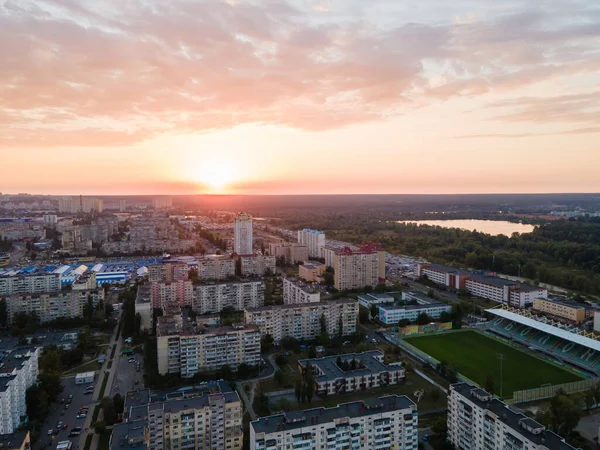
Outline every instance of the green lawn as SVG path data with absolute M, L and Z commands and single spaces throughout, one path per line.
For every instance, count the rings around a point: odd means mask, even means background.
M 500 393 L 500 362 L 497 357 L 498 354 L 505 354 L 503 365 L 503 393 L 506 398 L 511 398 L 514 391 L 535 388 L 545 384 L 555 385 L 579 380 L 584 378 L 575 373 L 517 349 L 497 340 L 472 330 L 466 331 L 410 338 L 404 339 L 410 344 L 440 361 L 444 361 L 451 365 L 455 366 L 460 373 L 477 383 L 483 385 L 488 374 L 493 375 L 496 394 Z

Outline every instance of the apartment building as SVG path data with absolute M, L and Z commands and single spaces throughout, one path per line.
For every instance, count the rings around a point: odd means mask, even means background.
M 193 291 L 192 309 L 200 314 L 213 313 L 217 313 L 228 307 L 238 310 L 242 310 L 246 308 L 255 308 L 264 304 L 264 282 L 260 281 L 245 281 L 243 282 L 234 282 L 200 285 L 194 286 Z
M 182 306 L 192 306 L 194 295 L 194 289 L 192 281 L 188 280 L 178 280 L 180 281 L 164 282 L 154 282 L 150 284 L 150 299 L 153 308 L 160 308 L 165 309 L 168 305 L 175 304 Z
M 29 314 L 34 313 L 39 317 L 41 323 L 48 322 L 63 317 L 70 318 L 81 317 L 83 313 L 83 308 L 91 297 L 94 305 L 103 300 L 104 294 L 102 289 L 88 290 L 77 290 L 49 293 L 27 294 L 15 294 L 5 297 L 7 305 L 7 310 L 10 322 L 16 313 L 20 312 Z
M 42 274 L 21 275 L 7 276 L 0 276 L 0 296 L 6 296 L 16 294 L 31 294 L 53 292 L 61 291 L 60 275 L 53 273 L 44 273 Z
M 278 243 L 269 243 L 269 254 L 276 257 L 278 259 L 282 257 L 286 264 L 294 264 L 298 262 L 305 262 L 309 260 L 309 254 L 307 246 L 296 243 L 278 242 Z
M 203 449 L 226 450 L 242 450 L 243 436 L 242 425 L 243 407 L 236 391 L 232 392 L 203 392 L 199 395 L 193 396 L 178 394 L 173 400 L 169 394 L 166 399 L 160 398 L 155 400 L 155 396 L 147 395 L 143 404 L 126 408 L 130 421 L 115 426 L 113 437 L 114 448 L 133 448 L 137 450 L 190 450 Z
M 326 269 L 326 265 L 318 262 L 310 261 L 309 263 L 305 264 L 299 266 L 299 278 L 309 282 L 313 282 L 318 280 L 320 276 L 324 273 Z
M 161 375 L 178 373 L 184 378 L 193 377 L 197 372 L 215 371 L 226 365 L 230 366 L 234 371 L 242 363 L 252 366 L 258 365 L 260 361 L 260 331 L 257 326 L 238 324 L 232 326 L 216 327 L 189 327 L 179 330 L 177 325 L 167 324 L 160 320 L 157 327 L 157 340 L 158 370 Z
M 314 340 L 321 332 L 321 320 L 324 316 L 329 336 L 335 336 L 339 335 L 346 336 L 356 332 L 358 313 L 358 305 L 356 301 L 351 299 L 343 299 L 324 302 L 287 305 L 275 305 L 245 309 L 245 323 L 258 326 L 262 336 L 271 335 L 277 345 L 284 337 L 290 337 L 300 340 Z
M 40 348 L 31 347 L 29 348 L 19 348 L 3 354 L 2 365 L 0 368 L 0 435 L 7 435 L 15 432 L 21 423 L 21 418 L 27 416 L 26 405 L 26 391 L 37 382 Z
M 359 251 L 367 253 L 373 253 L 377 254 L 378 268 L 378 275 L 380 280 L 384 280 L 386 277 L 386 270 L 385 251 L 383 247 L 380 243 L 370 242 L 372 241 L 367 241 L 358 245 Z
M 354 251 L 348 248 L 345 248 L 334 253 L 333 259 L 334 277 L 334 287 L 339 291 L 355 289 L 361 289 L 367 286 L 375 287 L 379 283 L 380 277 L 379 256 L 378 252 L 366 251 Z
M 168 263 L 164 264 L 153 264 L 148 266 L 148 278 L 150 282 L 169 282 L 187 280 L 189 279 L 189 267 L 187 263 Z
M 268 273 L 273 274 L 276 272 L 276 257 L 269 255 L 243 255 L 239 256 L 241 268 L 241 276 L 263 276 Z
M 172 197 L 168 196 L 162 196 L 158 197 L 154 197 L 152 200 L 152 205 L 155 210 L 171 208 L 173 204 L 172 199 Z
M 93 270 L 87 270 L 79 276 L 72 282 L 71 286 L 73 290 L 95 290 L 98 286 L 96 274 Z
M 481 389 L 466 383 L 458 383 L 450 386 L 450 392 L 448 398 L 448 429 L 447 438 L 457 449 L 464 450 L 523 449 L 532 450 L 574 450 L 575 448 L 567 444 L 563 438 L 547 429 L 542 425 L 528 417 Z
M 59 198 L 59 212 L 65 213 L 76 214 L 78 213 L 103 212 L 104 208 L 103 200 L 96 198 L 78 196 L 80 197 L 63 197 Z
M 585 321 L 586 317 L 586 308 L 578 304 L 556 301 L 545 299 L 535 299 L 533 302 L 533 311 L 547 315 L 579 325 Z
M 343 450 L 390 449 L 416 450 L 418 446 L 418 417 L 416 404 L 406 396 L 391 395 L 343 404 L 330 408 L 317 408 L 301 411 L 291 411 L 276 415 L 261 418 L 250 423 L 250 450 L 285 450 L 289 449 L 318 450 L 322 449 Z
M 306 228 L 298 231 L 298 243 L 304 246 L 308 247 L 308 253 L 309 257 L 318 258 L 322 257 L 322 249 L 325 245 L 325 234 L 321 231 Z
M 198 269 L 198 278 L 202 280 L 224 280 L 235 275 L 235 265 L 233 259 L 222 256 L 213 256 L 207 257 L 198 260 L 197 271 Z
M 397 384 L 405 379 L 405 369 L 399 365 L 395 364 L 385 365 L 383 352 L 377 350 L 360 353 L 335 355 L 321 358 L 306 359 L 298 361 L 298 369 L 303 375 L 309 367 L 314 376 L 315 390 L 316 395 L 334 395 L 356 391 L 363 391 L 379 387 Z
M 252 220 L 252 215 L 245 213 L 238 213 L 234 220 L 234 252 L 239 255 L 249 255 L 253 254 L 253 243 Z
M 294 278 L 283 278 L 283 300 L 284 304 L 299 304 L 320 302 L 320 292 L 304 282 Z

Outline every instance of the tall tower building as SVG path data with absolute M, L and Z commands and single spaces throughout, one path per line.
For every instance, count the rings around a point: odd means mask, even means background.
M 253 253 L 252 226 L 252 216 L 246 213 L 239 213 L 236 217 L 234 223 L 234 252 L 240 255 L 248 255 Z

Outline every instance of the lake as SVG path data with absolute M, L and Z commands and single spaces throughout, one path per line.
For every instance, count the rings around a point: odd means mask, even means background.
M 514 232 L 523 233 L 529 233 L 533 231 L 534 225 L 523 224 L 504 221 L 478 220 L 474 219 L 467 219 L 463 220 L 427 220 L 405 221 L 399 221 L 396 223 L 412 223 L 422 225 L 438 226 L 446 228 L 457 228 L 470 231 L 476 231 L 492 235 L 505 235 L 510 237 Z

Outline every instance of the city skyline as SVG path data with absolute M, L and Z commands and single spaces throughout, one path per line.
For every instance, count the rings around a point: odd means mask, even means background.
M 335 0 L 143 2 L 109 5 L 89 0 L 10 0 L 0 5 L 1 70 L 0 75 L 0 159 L 3 169 L 2 193 L 26 192 L 57 195 L 246 194 L 423 194 L 600 192 L 599 154 L 600 56 L 598 49 L 600 6 L 591 0 L 577 0 L 566 4 L 459 0 L 451 4 L 438 0 L 426 2 Z

